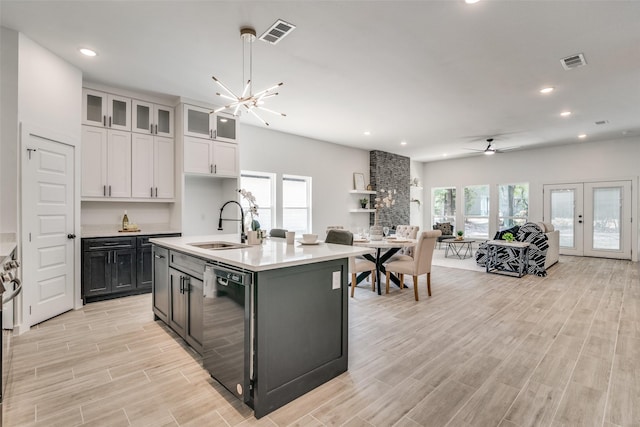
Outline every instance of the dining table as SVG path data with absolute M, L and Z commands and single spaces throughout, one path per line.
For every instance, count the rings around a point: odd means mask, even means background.
M 384 263 L 386 262 L 402 248 L 413 247 L 416 245 L 417 239 L 412 239 L 387 237 L 380 240 L 374 240 L 362 238 L 354 238 L 353 243 L 354 246 L 370 247 L 375 249 L 375 257 L 371 254 L 364 254 L 363 257 L 375 263 L 376 267 L 377 294 L 381 296 L 381 273 L 386 275 L 386 270 Z M 357 276 L 356 283 L 359 283 L 368 276 L 369 272 L 362 272 Z M 396 275 L 391 274 L 390 279 L 396 286 L 400 287 L 400 281 Z

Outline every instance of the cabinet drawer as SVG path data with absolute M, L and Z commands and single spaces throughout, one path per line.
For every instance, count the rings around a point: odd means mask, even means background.
M 148 239 L 155 238 L 175 237 L 179 237 L 182 235 L 179 233 L 172 233 L 168 234 L 158 234 L 142 236 L 138 236 L 137 239 L 137 247 L 140 248 L 150 247 L 152 245 L 151 244 Z
M 201 280 L 203 280 L 204 269 L 206 262 L 203 260 L 196 258 L 192 256 L 183 254 L 179 252 L 170 251 L 170 267 L 174 268 L 188 274 Z
M 100 238 L 82 239 L 83 251 L 101 250 L 122 249 L 134 249 L 136 244 L 135 237 L 116 237 L 114 238 Z

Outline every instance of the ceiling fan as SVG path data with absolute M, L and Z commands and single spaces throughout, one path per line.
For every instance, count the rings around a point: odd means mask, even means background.
M 496 148 L 493 144 L 494 138 L 487 138 L 486 140 L 487 144 L 486 148 L 482 150 L 476 149 L 467 148 L 467 151 L 468 150 L 485 153 L 483 154 L 488 155 L 492 155 L 496 153 L 503 153 L 514 149 L 518 147 L 509 147 L 501 149 Z

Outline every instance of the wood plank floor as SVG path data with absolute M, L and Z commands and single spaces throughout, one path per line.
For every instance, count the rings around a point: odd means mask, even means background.
M 420 282 L 421 301 L 414 302 L 412 289 L 400 292 L 396 287 L 389 296 L 377 296 L 363 283 L 349 303 L 349 371 L 260 420 L 206 374 L 197 355 L 161 323 L 153 321 L 149 294 L 90 304 L 44 323 L 15 339 L 13 369 L 4 406 L 4 426 L 130 426 L 423 426 L 607 426 L 640 426 L 640 280 L 637 262 L 570 257 L 562 257 L 545 278 L 526 276 L 521 279 L 435 266 L 432 275 L 433 297 L 426 298 L 426 284 Z

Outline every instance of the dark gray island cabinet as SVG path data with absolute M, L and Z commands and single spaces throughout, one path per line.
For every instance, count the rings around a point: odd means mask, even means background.
M 263 416 L 346 371 L 348 358 L 348 257 L 366 253 L 367 249 L 321 243 L 313 248 L 287 244 L 283 239 L 272 239 L 263 245 L 219 250 L 203 249 L 191 245 L 209 241 L 237 242 L 237 236 L 224 235 L 167 239 L 152 239 L 154 257 L 153 308 L 156 318 L 166 323 L 203 356 L 203 365 L 213 377 L 238 398 L 254 409 L 256 419 Z

